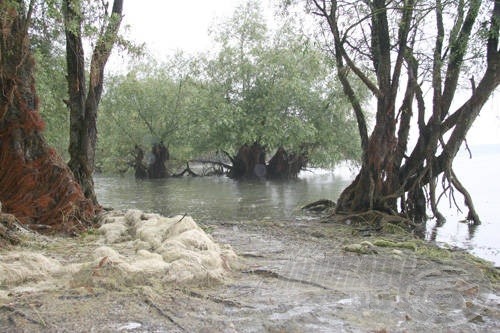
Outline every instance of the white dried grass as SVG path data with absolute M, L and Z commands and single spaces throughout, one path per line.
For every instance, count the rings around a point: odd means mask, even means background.
M 152 273 L 161 272 L 164 280 L 175 282 L 184 282 L 209 279 L 221 281 L 230 269 L 231 264 L 236 261 L 236 256 L 230 247 L 221 247 L 207 234 L 198 226 L 190 216 L 177 216 L 169 218 L 154 214 L 146 214 L 137 210 L 129 210 L 123 216 L 110 217 L 105 220 L 106 222 L 99 230 L 106 240 L 114 240 L 116 244 L 108 244 L 108 246 L 123 246 L 125 242 L 119 243 L 121 239 L 132 239 L 125 248 L 132 246 L 138 251 L 134 254 L 125 256 L 118 253 L 95 253 L 100 258 L 109 257 L 114 264 L 126 273 Z M 104 252 L 103 248 L 97 252 Z
M 11 285 L 30 280 L 36 280 L 63 272 L 63 269 L 60 263 L 56 260 L 47 257 L 39 253 L 30 252 L 26 252 L 16 252 L 8 253 L 0 258 L 0 284 Z
M 90 283 L 94 276 L 106 277 L 118 283 L 143 282 L 147 279 L 156 279 L 166 282 L 182 283 L 224 280 L 237 258 L 230 246 L 220 246 L 188 216 L 164 217 L 157 214 L 147 214 L 137 210 L 130 210 L 123 213 L 111 213 L 105 217 L 99 230 L 100 237 L 95 241 L 98 246 L 90 253 L 81 253 L 74 258 L 84 258 L 76 261 L 61 263 L 65 253 L 53 253 L 54 257 L 60 256 L 60 260 L 32 251 L 9 252 L 0 257 L 0 285 L 7 286 L 20 290 L 41 287 L 46 288 L 67 285 L 80 279 L 81 284 Z

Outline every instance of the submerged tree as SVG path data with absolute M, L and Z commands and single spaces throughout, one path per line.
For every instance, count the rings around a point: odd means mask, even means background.
M 293 20 L 280 22 L 280 27 L 276 31 L 268 32 L 257 3 L 250 0 L 246 5 L 237 8 L 232 18 L 225 20 L 213 32 L 214 40 L 220 47 L 216 53 L 192 57 L 179 53 L 164 63 L 145 62 L 131 69 L 127 74 L 113 77 L 108 81 L 102 104 L 103 112 L 99 119 L 99 129 L 103 134 L 99 140 L 98 161 L 103 170 L 124 171 L 123 166 L 132 159 L 130 155 L 133 147 L 137 145 L 148 150 L 151 145 L 163 141 L 172 155 L 170 166 L 174 166 L 177 159 L 183 167 L 186 160 L 194 159 L 207 161 L 218 152 L 230 152 L 236 158 L 239 149 L 258 141 L 270 156 L 281 146 L 287 149 L 286 160 L 292 172 L 306 162 L 303 152 L 307 153 L 307 161 L 316 166 L 330 166 L 343 159 L 356 159 L 360 155 L 359 138 L 356 134 L 356 121 L 349 111 L 349 104 L 342 92 L 340 84 L 331 71 L 331 62 L 311 40 L 303 35 Z M 366 100 L 369 91 L 357 82 L 357 86 L 361 101 Z M 253 170 L 253 164 L 247 159 L 245 166 L 239 174 L 247 174 L 247 170 Z M 215 158 L 226 168 L 230 167 L 226 155 Z M 275 158 L 272 175 L 283 169 Z
M 87 85 L 84 52 L 82 39 L 83 35 L 82 29 L 84 20 L 83 9 L 81 1 L 63 0 L 63 7 L 66 41 L 67 78 L 68 82 L 69 101 L 67 103 L 70 109 L 70 139 L 69 146 L 70 160 L 68 164 L 84 190 L 85 196 L 97 204 L 97 200 L 94 191 L 93 174 L 95 166 L 95 155 L 97 139 L 97 112 L 103 90 L 104 69 L 117 38 L 118 31 L 122 17 L 123 0 L 114 0 L 111 13 L 108 17 L 106 10 L 108 5 L 104 5 L 105 13 L 93 51 L 89 71 L 88 90 Z
M 48 147 L 42 135 L 43 124 L 38 111 L 39 106 L 34 84 L 34 60 L 30 47 L 28 31 L 33 11 L 34 1 L 30 2 L 27 9 L 23 0 L 0 1 L 0 91 L 0 201 L 4 212 L 15 214 L 22 223 L 32 228 L 48 232 L 62 231 L 71 232 L 84 229 L 91 224 L 96 209 L 92 202 L 86 199 L 79 185 L 75 180 L 70 170 L 54 150 Z
M 249 1 L 237 9 L 231 18 L 223 22 L 213 33 L 214 37 L 220 48 L 215 58 L 208 61 L 205 71 L 215 95 L 212 104 L 213 111 L 208 138 L 214 145 L 225 150 L 233 149 L 257 142 L 266 147 L 269 153 L 282 146 L 291 152 L 307 151 L 311 162 L 317 165 L 329 166 L 343 159 L 355 159 L 359 154 L 359 142 L 355 132 L 356 122 L 349 114 L 348 102 L 342 94 L 337 78 L 331 72 L 331 62 L 301 29 L 298 20 L 290 19 L 282 22 L 274 31 L 268 30 L 257 1 Z M 366 101 L 367 89 L 358 85 L 360 103 Z
M 436 219 L 443 219 L 437 208 L 438 197 L 436 191 L 439 177 L 443 177 L 444 192 L 452 194 L 454 188 L 464 195 L 469 211 L 468 219 L 480 223 L 470 197 L 453 172 L 452 163 L 470 128 L 483 106 L 500 82 L 500 58 L 498 39 L 500 20 L 500 1 L 462 0 L 398 0 L 389 2 L 384 0 L 363 1 L 309 0 L 310 10 L 320 18 L 333 42 L 332 52 L 343 88 L 350 101 L 357 119 L 363 152 L 361 169 L 352 184 L 343 191 L 338 201 L 337 212 L 357 212 L 376 210 L 396 214 L 400 212 L 415 220 L 425 220 L 425 203 L 427 198 Z M 368 134 L 365 113 L 352 83 L 353 78 L 361 80 L 372 93 L 376 102 L 376 121 L 372 134 Z M 459 86 L 470 78 L 469 97 L 463 102 L 457 101 Z M 408 145 L 412 124 L 416 124 L 418 136 L 415 146 Z M 424 93 L 429 87 L 432 93 L 432 102 L 428 101 Z M 481 78 L 477 82 L 470 71 Z

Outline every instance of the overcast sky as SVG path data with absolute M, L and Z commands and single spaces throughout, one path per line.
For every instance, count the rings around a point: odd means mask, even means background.
M 209 50 L 211 46 L 211 39 L 208 33 L 209 28 L 222 20 L 231 16 L 237 6 L 243 4 L 247 0 L 192 0 L 188 1 L 168 0 L 124 0 L 124 15 L 123 26 L 129 25 L 128 37 L 138 42 L 145 42 L 147 47 L 156 58 L 162 60 L 180 50 L 190 53 Z M 468 136 L 469 144 L 500 143 L 500 91 L 485 105 Z M 268 15 L 272 15 L 271 0 L 261 0 L 261 5 Z M 115 54 L 111 60 L 114 66 L 122 60 Z
M 192 0 L 188 1 L 168 0 L 124 0 L 124 25 L 130 25 L 130 36 L 134 39 L 144 41 L 155 55 L 161 57 L 166 54 L 171 54 L 178 50 L 182 50 L 191 53 L 209 49 L 211 45 L 208 30 L 213 24 L 231 16 L 236 8 L 240 5 L 247 2 L 244 0 Z M 269 0 L 262 0 L 262 8 L 269 8 Z

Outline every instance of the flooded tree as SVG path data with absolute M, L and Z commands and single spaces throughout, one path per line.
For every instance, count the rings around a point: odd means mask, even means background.
M 285 180 L 297 178 L 299 172 L 307 166 L 308 159 L 305 150 L 298 153 L 288 153 L 283 147 L 279 147 L 271 159 L 266 163 L 266 148 L 257 142 L 255 142 L 250 146 L 247 144 L 242 145 L 238 150 L 237 154 L 233 157 L 229 156 L 231 161 L 232 165 L 223 165 L 229 169 L 228 176 L 231 178 L 240 180 L 247 179 L 262 179 Z
M 93 50 L 89 71 L 88 90 L 87 84 L 84 51 L 82 39 L 83 35 L 82 29 L 84 18 L 82 14 L 82 1 L 64 0 L 63 7 L 66 42 L 67 75 L 69 99 L 67 103 L 70 110 L 70 139 L 69 146 L 70 160 L 68 164 L 84 191 L 85 196 L 97 204 L 97 200 L 94 191 L 93 174 L 95 166 L 95 155 L 97 139 L 97 112 L 103 90 L 104 69 L 116 40 L 122 17 L 123 0 L 114 0 L 110 16 L 104 15 L 98 38 Z M 107 14 L 106 4 L 104 10 Z
M 341 193 L 336 212 L 362 212 L 373 210 L 394 214 L 401 213 L 416 221 L 426 220 L 425 201 L 429 202 L 434 215 L 440 221 L 444 220 L 437 207 L 438 200 L 437 187 L 442 176 L 443 191 L 452 196 L 454 189 L 462 193 L 469 210 L 468 218 L 476 224 L 480 222 L 469 195 L 454 173 L 452 163 L 468 132 L 481 109 L 500 82 L 500 57 L 498 41 L 500 18 L 500 1 L 461 0 L 455 1 L 427 1 L 409 0 L 388 2 L 384 0 L 346 2 L 337 0 L 321 1 L 308 1 L 310 10 L 319 18 L 329 37 L 338 75 L 356 116 L 363 153 L 361 168 L 355 180 Z M 371 92 L 376 103 L 375 124 L 370 136 L 364 109 L 353 86 L 353 80 L 361 80 Z M 409 145 L 409 133 L 417 134 L 415 146 Z M 429 98 L 424 93 L 430 89 L 433 97 Z M 459 92 L 468 95 L 460 101 Z M 466 92 L 459 87 L 469 86 Z
M 86 199 L 80 186 L 67 166 L 52 148 L 46 144 L 42 133 L 44 125 L 38 111 L 39 103 L 35 88 L 34 76 L 34 60 L 30 46 L 28 33 L 33 11 L 34 1 L 30 2 L 27 8 L 24 1 L 0 1 L 0 88 L 2 92 L 0 96 L 0 200 L 3 213 L 14 214 L 19 221 L 32 229 L 48 232 L 60 231 L 69 233 L 82 230 L 91 225 L 96 209 L 92 201 Z

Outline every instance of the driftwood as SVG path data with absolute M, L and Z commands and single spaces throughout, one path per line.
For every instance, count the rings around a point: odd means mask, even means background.
M 323 212 L 328 210 L 333 209 L 336 207 L 336 203 L 334 201 L 326 199 L 321 199 L 304 206 L 300 209 L 315 212 Z
M 172 177 L 181 177 L 185 175 L 186 173 L 191 176 L 193 177 L 197 177 L 200 176 L 193 171 L 192 170 L 189 165 L 189 162 L 186 162 L 186 168 L 181 172 L 176 174 L 172 174 Z

